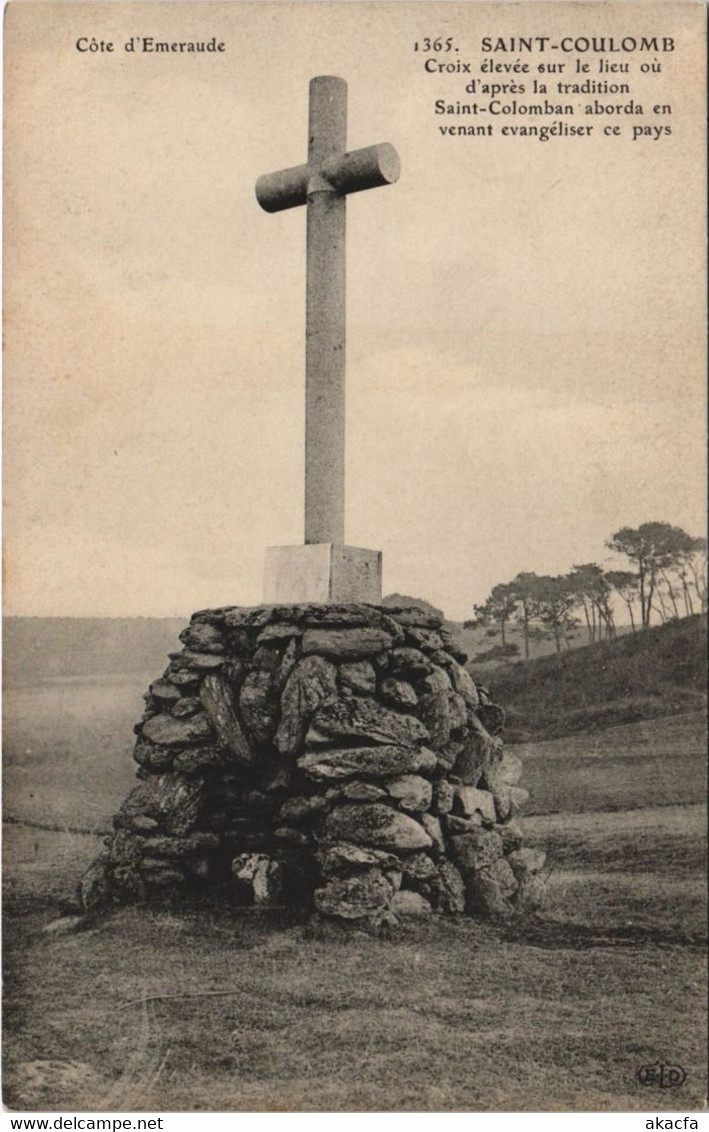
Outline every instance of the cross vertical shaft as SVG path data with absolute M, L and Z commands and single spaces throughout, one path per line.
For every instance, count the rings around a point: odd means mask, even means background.
M 305 544 L 344 543 L 345 455 L 346 247 L 346 196 L 338 193 L 323 176 L 312 181 L 307 195 L 306 364 L 305 497 Z M 346 143 L 347 88 L 343 79 L 321 75 L 310 82 L 308 164 L 318 169 L 326 159 L 344 155 Z
M 305 538 L 306 546 L 271 548 L 267 551 L 265 591 L 269 602 L 330 601 L 367 601 L 377 604 L 381 599 L 381 552 L 344 546 L 345 478 L 345 280 L 346 195 L 394 183 L 399 178 L 399 158 L 393 146 L 385 142 L 346 153 L 347 86 L 343 79 L 321 75 L 310 82 L 308 163 L 258 177 L 255 196 L 263 209 L 271 213 L 306 205 L 307 219 L 306 339 Z

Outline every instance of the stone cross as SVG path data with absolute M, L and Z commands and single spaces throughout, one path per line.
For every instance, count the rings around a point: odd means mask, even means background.
M 345 263 L 346 195 L 397 181 L 399 174 L 399 160 L 395 149 L 388 142 L 346 153 L 347 84 L 340 78 L 322 75 L 310 81 L 308 162 L 304 164 L 259 177 L 256 186 L 256 197 L 263 210 L 274 212 L 307 204 L 305 506 L 305 544 L 344 545 L 345 414 Z

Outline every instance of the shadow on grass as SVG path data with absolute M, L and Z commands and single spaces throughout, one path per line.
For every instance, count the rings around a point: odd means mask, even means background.
M 498 930 L 501 939 L 508 941 L 550 950 L 584 950 L 602 948 L 655 946 L 664 947 L 687 947 L 706 948 L 707 936 L 690 932 L 680 926 L 663 928 L 653 925 L 631 924 L 602 926 L 544 919 L 530 920 L 511 920 L 499 925 Z
M 655 947 L 707 948 L 706 932 L 689 930 L 681 924 L 634 923 L 596 924 L 536 916 L 484 922 L 468 917 L 449 918 L 434 916 L 430 920 L 402 922 L 398 930 L 369 942 L 376 945 L 444 943 L 447 938 L 465 937 L 471 950 L 501 942 L 553 951 Z M 172 944 L 180 948 L 191 936 L 195 940 L 228 939 L 231 951 L 248 950 L 269 946 L 275 950 L 293 943 L 294 935 L 305 943 L 324 943 L 354 948 L 361 946 L 362 932 L 325 932 L 325 940 L 317 924 L 301 911 L 277 907 L 272 909 L 226 908 L 204 902 L 201 906 L 117 909 L 84 917 L 77 933 L 127 933 L 130 939 L 132 932 L 126 920 L 141 919 L 143 941 L 148 942 L 155 935 L 154 942 L 165 948 L 164 929 L 172 922 L 176 930 Z M 46 923 L 60 916 L 76 915 L 78 908 L 65 902 L 27 898 L 19 900 L 5 899 L 6 942 L 26 935 L 41 940 Z

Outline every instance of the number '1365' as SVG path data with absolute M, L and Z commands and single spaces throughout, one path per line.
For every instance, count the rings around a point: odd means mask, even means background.
M 448 37 L 444 39 L 441 37 L 434 39 L 426 37 L 414 44 L 414 50 L 423 52 L 434 51 L 439 52 L 444 51 L 449 52 L 453 46 L 453 37 Z

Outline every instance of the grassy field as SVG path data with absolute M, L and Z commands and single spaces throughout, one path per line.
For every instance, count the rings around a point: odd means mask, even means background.
M 107 827 L 112 814 L 134 782 L 135 768 L 131 755 L 135 738 L 131 729 L 145 707 L 141 696 L 156 675 L 155 671 L 135 675 L 91 678 L 68 677 L 5 690 L 4 700 L 3 765 L 4 815 L 47 823 Z
M 419 925 L 392 942 L 359 937 L 345 944 L 310 939 L 303 926 L 228 911 L 151 913 L 128 909 L 69 936 L 46 933 L 83 868 L 97 850 L 99 838 L 5 825 L 5 1102 L 14 1109 L 374 1111 L 690 1110 L 702 1106 L 706 1090 L 705 1027 L 704 720 L 695 712 L 517 748 L 525 763 L 523 782 L 532 793 L 524 822 L 530 842 L 548 847 L 554 863 L 547 906 L 541 919 L 489 927 L 470 922 Z M 7 717 L 5 786 L 6 810 L 12 817 L 62 826 L 102 827 L 132 781 L 130 729 L 147 679 L 53 684 L 11 694 Z M 638 1067 L 661 1060 L 681 1064 L 688 1073 L 682 1089 L 660 1091 L 637 1083 Z
M 524 786 L 531 794 L 524 813 L 580 813 L 592 811 L 630 810 L 693 803 L 704 799 L 706 788 L 706 752 L 707 740 L 704 713 L 695 712 L 682 715 L 663 717 L 591 732 L 577 733 L 560 739 L 513 746 L 514 751 L 524 760 Z

